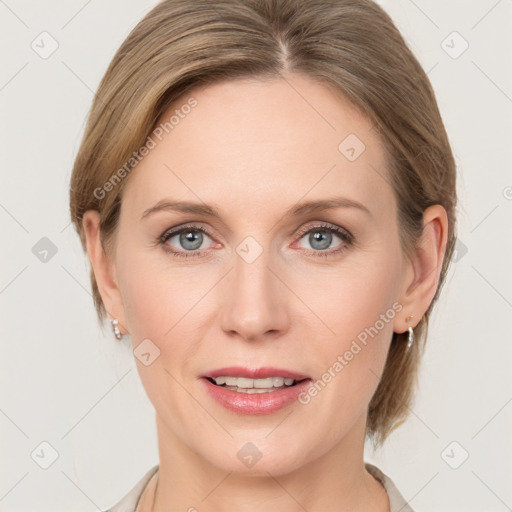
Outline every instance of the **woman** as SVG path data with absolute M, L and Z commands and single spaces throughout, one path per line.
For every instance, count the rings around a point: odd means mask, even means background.
M 159 461 L 111 511 L 218 510 L 260 511 L 267 510 L 412 511 L 388 476 L 362 459 L 366 437 L 379 445 L 406 417 L 426 336 L 428 320 L 443 283 L 454 247 L 456 193 L 454 160 L 429 80 L 387 14 L 371 0 L 225 0 L 220 2 L 169 0 L 161 2 L 138 24 L 119 49 L 99 87 L 76 160 L 71 183 L 71 215 L 91 264 L 91 283 L 100 322 L 108 315 L 117 340 L 129 334 L 141 381 L 156 411 Z

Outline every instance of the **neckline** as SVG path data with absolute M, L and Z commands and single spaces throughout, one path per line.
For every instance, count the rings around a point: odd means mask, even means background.
M 134 512 L 143 512 L 143 505 L 145 510 L 150 510 L 154 504 L 157 486 L 157 479 L 159 471 L 159 464 L 154 467 L 154 472 L 144 486 L 137 500 Z M 370 474 L 383 488 L 388 498 L 390 511 L 393 512 L 395 503 L 395 492 L 398 493 L 398 491 L 391 480 L 377 467 L 370 463 L 366 462 L 364 464 L 365 468 Z
M 146 510 L 151 510 L 154 503 L 154 499 L 156 492 L 156 483 L 153 483 L 156 481 L 159 470 L 159 465 L 157 465 L 153 474 L 149 479 L 138 498 L 134 512 L 142 512 L 142 506 L 144 505 Z M 150 492 L 152 488 L 153 492 Z

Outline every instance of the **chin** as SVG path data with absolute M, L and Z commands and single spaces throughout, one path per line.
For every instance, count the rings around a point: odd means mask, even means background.
M 313 443 L 310 438 L 306 444 L 291 436 L 282 435 L 272 439 L 271 429 L 266 429 L 256 434 L 253 430 L 250 435 L 240 435 L 225 441 L 225 446 L 221 448 L 219 439 L 217 445 L 219 449 L 212 453 L 210 444 L 207 451 L 202 452 L 198 450 L 199 455 L 206 459 L 213 465 L 222 471 L 245 476 L 276 476 L 291 473 L 307 462 L 304 446 L 311 448 Z M 287 434 L 283 429 L 282 434 Z

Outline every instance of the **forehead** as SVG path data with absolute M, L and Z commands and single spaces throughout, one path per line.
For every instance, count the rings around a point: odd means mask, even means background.
M 371 122 L 346 100 L 326 85 L 296 75 L 271 79 L 245 79 L 223 82 L 194 89 L 173 103 L 159 119 L 159 136 L 150 135 L 156 144 L 134 169 L 126 188 L 125 197 L 139 213 L 164 197 L 169 196 L 179 199 L 203 200 L 223 208 L 234 207 L 241 214 L 260 215 L 262 202 L 269 207 L 289 206 L 302 198 L 311 199 L 336 193 L 378 208 L 388 203 L 392 194 L 385 167 L 385 152 L 380 139 Z

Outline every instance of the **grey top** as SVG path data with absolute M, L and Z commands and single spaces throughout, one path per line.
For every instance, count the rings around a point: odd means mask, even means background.
M 390 478 L 386 475 L 378 468 L 372 464 L 366 463 L 365 466 L 369 473 L 382 483 L 388 495 L 390 503 L 390 512 L 414 512 L 413 510 L 402 496 Z M 135 512 L 139 500 L 145 488 L 151 479 L 158 471 L 159 465 L 155 465 L 145 474 L 131 490 L 128 494 L 123 497 L 119 502 L 104 512 Z

